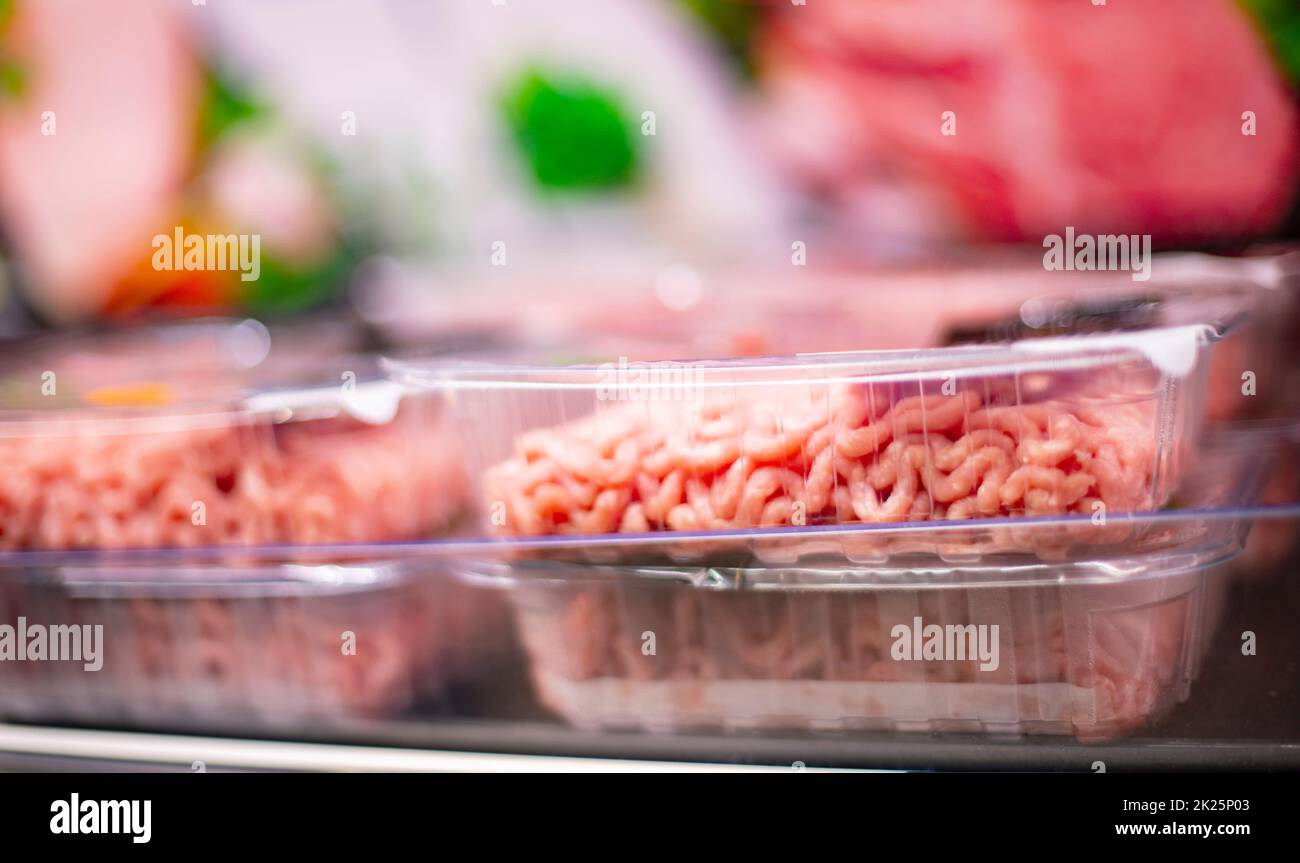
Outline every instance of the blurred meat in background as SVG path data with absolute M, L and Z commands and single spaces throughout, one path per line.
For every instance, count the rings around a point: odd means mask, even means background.
M 783 278 L 791 263 L 854 268 L 947 261 L 977 248 L 978 260 L 1034 260 L 1043 235 L 1063 231 L 1150 234 L 1156 247 L 1233 251 L 1293 233 L 1297 170 L 1297 10 L 1274 0 L 1200 0 L 1098 5 L 1060 0 L 742 2 L 730 0 L 649 0 L 408 3 L 284 2 L 128 0 L 103 7 L 66 0 L 0 0 L 0 235 L 6 267 L 6 329 L 235 309 L 273 317 L 352 298 L 369 310 L 393 297 L 370 283 L 399 266 L 441 303 L 525 281 L 535 293 L 577 281 L 607 285 L 732 268 Z M 258 236 L 260 270 L 187 266 L 158 259 L 158 244 L 191 237 Z
M 922 238 L 1028 241 L 1069 224 L 1088 232 L 1151 233 L 1158 244 L 1209 243 L 1269 233 L 1279 225 L 1294 197 L 1297 148 L 1294 100 L 1252 23 L 1237 5 L 1220 0 L 1112 5 L 1024 0 L 940 0 L 931 3 L 827 1 L 774 14 L 759 43 L 758 61 L 776 108 L 768 127 L 799 181 L 825 193 L 856 238 L 913 234 Z

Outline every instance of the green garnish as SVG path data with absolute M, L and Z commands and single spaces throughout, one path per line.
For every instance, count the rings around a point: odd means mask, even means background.
M 323 260 L 304 265 L 294 265 L 264 253 L 261 258 L 259 278 L 255 281 L 240 284 L 245 293 L 242 298 L 242 306 L 258 314 L 277 316 L 300 312 L 325 302 L 335 294 L 357 263 L 357 255 L 340 243 Z
M 22 67 L 4 55 L 3 46 L 0 44 L 0 96 L 6 96 L 17 99 L 22 96 L 27 84 L 27 76 Z M 13 0 L 0 0 L 0 36 L 3 36 L 11 22 L 14 14 L 14 5 Z
M 1283 72 L 1294 85 L 1300 86 L 1300 5 L 1294 0 L 1239 0 L 1255 20 Z
M 236 125 L 263 117 L 268 111 L 246 89 L 216 70 L 210 68 L 205 71 L 203 85 L 204 90 L 199 120 L 199 142 L 201 149 L 206 149 L 227 131 Z
M 677 0 L 680 4 L 688 9 L 722 46 L 731 62 L 745 79 L 752 79 L 755 74 L 753 51 L 754 34 L 759 23 L 760 10 L 755 5 L 734 0 Z
M 536 182 L 544 189 L 573 191 L 609 190 L 627 187 L 635 181 L 639 167 L 638 136 L 634 123 L 618 95 L 579 76 L 528 70 L 507 88 L 501 102 L 503 117 Z
M 27 78 L 22 68 L 14 64 L 0 60 L 0 94 L 16 99 L 21 97 L 26 88 Z

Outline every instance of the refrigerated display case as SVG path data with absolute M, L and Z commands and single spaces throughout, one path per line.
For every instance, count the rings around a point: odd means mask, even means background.
M 39 382 L 38 365 L 66 369 L 57 406 L 29 397 L 1 416 L 11 461 L 0 567 L 0 615 L 22 660 L 0 664 L 0 761 L 12 768 L 595 770 L 632 769 L 1147 770 L 1300 768 L 1300 707 L 1295 682 L 1299 501 L 1295 468 L 1300 432 L 1284 386 L 1218 414 L 1212 405 L 1244 361 L 1268 378 L 1286 376 L 1291 355 L 1279 337 L 1243 360 L 1232 339 L 1270 323 L 1281 287 L 1234 284 L 1172 290 L 1137 303 L 1054 298 L 1050 332 L 1031 332 L 1023 299 L 974 345 L 740 359 L 559 361 L 540 345 L 340 365 L 336 354 L 302 364 L 265 349 L 250 363 L 108 364 L 83 340 L 75 362 L 13 365 L 9 384 Z M 236 530 L 189 542 L 192 489 L 201 485 Z M 231 493 L 260 483 L 301 490 L 270 509 Z M 103 652 L 77 663 L 49 658 L 76 634 Z M 334 492 L 290 481 L 312 451 L 323 455 L 306 473 L 332 477 Z M 67 513 L 98 512 L 105 494 L 121 497 L 114 516 L 68 526 Z M 376 370 L 354 387 L 336 368 Z M 204 435 L 228 435 L 246 445 L 225 451 Z M 44 635 L 44 660 L 29 660 L 36 632 Z

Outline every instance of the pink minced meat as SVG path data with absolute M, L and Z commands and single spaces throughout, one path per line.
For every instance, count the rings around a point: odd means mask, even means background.
M 113 426 L 111 422 L 45 423 L 40 433 L 0 439 L 0 549 L 108 548 L 379 541 L 415 538 L 444 526 L 464 499 L 464 477 L 451 440 L 430 439 L 427 428 L 418 434 L 403 412 L 393 422 L 379 427 L 342 419 L 308 421 L 282 424 L 258 423 L 141 430 Z
M 418 686 L 430 687 L 438 683 L 441 632 L 428 598 L 415 588 L 404 586 L 395 591 L 345 597 L 171 600 L 130 600 L 126 605 L 133 635 L 132 650 L 110 669 L 124 691 L 174 695 L 181 703 L 194 701 L 185 688 L 204 685 L 219 691 L 224 705 L 235 707 L 249 702 L 263 713 L 292 715 L 312 707 L 326 707 L 329 714 L 382 712 L 409 699 Z M 351 656 L 339 650 L 340 631 L 353 630 L 364 649 Z
M 489 469 L 484 483 L 489 506 L 505 506 L 504 533 L 523 535 L 698 530 L 828 523 L 875 522 L 1097 512 L 1097 502 L 1114 511 L 1146 510 L 1163 502 L 1152 499 L 1156 451 L 1152 403 L 1090 405 L 1072 400 L 998 406 L 976 392 L 908 397 L 889 403 L 870 387 L 852 384 L 784 403 L 761 397 L 693 408 L 674 402 L 618 406 L 572 424 L 529 432 L 520 437 L 513 457 Z
M 753 722 L 797 727 L 808 721 L 918 720 L 915 710 L 892 701 L 887 689 L 864 701 L 864 690 L 839 689 L 839 703 L 820 700 L 817 716 L 809 700 L 819 684 L 927 683 L 936 687 L 926 693 L 932 719 L 994 717 L 1046 722 L 1057 732 L 1071 727 L 1079 736 L 1104 737 L 1132 729 L 1168 704 L 1182 666 L 1187 637 L 1184 606 L 1176 601 L 1115 610 L 1104 593 L 1068 601 L 1054 588 L 1017 588 L 990 599 L 963 589 L 763 592 L 719 591 L 621 581 L 603 585 L 576 584 L 562 590 L 542 586 L 516 598 L 521 632 L 543 700 L 571 720 L 584 724 Z M 891 657 L 894 624 L 912 624 L 914 615 L 942 626 L 995 622 L 1000 625 L 1000 666 L 984 671 L 978 659 L 901 662 Z M 657 651 L 650 657 L 641 651 L 644 631 L 657 632 Z M 1062 702 L 1049 694 L 1058 685 L 1069 685 L 1074 696 Z M 998 687 L 981 693 L 978 684 Z
M 377 585 L 355 593 L 226 597 L 201 595 L 191 599 L 132 596 L 128 587 L 109 585 L 121 595 L 104 598 L 73 598 L 60 586 L 10 583 L 8 597 L 0 595 L 0 608 L 34 622 L 103 626 L 117 635 L 100 671 L 88 680 L 80 666 L 57 663 L 7 663 L 0 671 L 0 712 L 15 711 L 26 718 L 102 720 L 123 715 L 154 724 L 198 720 L 206 724 L 248 721 L 249 714 L 263 720 L 333 719 L 357 715 L 384 715 L 408 702 L 416 693 L 436 691 L 448 670 L 447 596 L 430 592 L 430 583 L 416 579 L 393 585 Z M 340 650 L 340 632 L 354 632 L 358 649 L 353 655 Z

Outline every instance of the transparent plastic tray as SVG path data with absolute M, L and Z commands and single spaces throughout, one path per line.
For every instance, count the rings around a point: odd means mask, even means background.
M 1163 257 L 1157 270 L 1163 277 L 1139 284 L 1104 278 L 1088 280 L 1086 291 L 1045 293 L 1029 297 L 1001 309 L 994 305 L 977 313 L 948 316 L 940 342 L 954 344 L 1133 329 L 1206 321 L 1232 321 L 1211 356 L 1207 384 L 1207 418 L 1215 422 L 1265 416 L 1279 417 L 1294 414 L 1294 401 L 1287 391 L 1287 377 L 1296 366 L 1295 359 L 1287 355 L 1286 344 L 1300 320 L 1300 297 L 1285 277 L 1280 258 L 1236 260 L 1211 258 L 1202 254 Z
M 510 601 L 540 700 L 580 728 L 670 731 L 713 729 L 771 729 L 1065 734 L 1087 741 L 1125 735 L 1159 717 L 1188 696 L 1221 617 L 1231 577 L 1250 529 L 1274 523 L 1271 510 L 1250 507 L 1274 461 L 1276 433 L 1216 435 L 1205 466 L 1179 490 L 1183 508 L 1133 516 L 1146 542 L 1089 558 L 1048 560 L 1022 553 L 948 555 L 911 551 L 855 563 L 830 555 L 786 565 L 714 556 L 708 564 L 652 563 L 645 547 L 623 549 L 616 557 L 647 562 L 598 565 L 558 556 L 463 555 L 454 565 L 463 578 L 502 590 Z M 1277 522 L 1293 525 L 1298 511 L 1293 503 Z M 906 530 L 933 533 L 938 526 L 915 524 Z M 843 532 L 871 532 L 867 526 L 849 526 Z M 1011 529 L 1006 519 L 991 531 Z
M 518 564 L 510 597 L 540 699 L 579 727 L 668 731 L 711 727 L 1068 734 L 1087 740 L 1128 733 L 1185 699 L 1222 610 L 1226 580 L 1213 553 L 1143 560 L 997 568 L 925 565 L 906 571 L 854 567 L 846 570 L 695 570 L 581 569 L 557 563 Z
M 1252 416 L 1273 411 L 1285 390 L 1281 346 L 1295 329 L 1300 308 L 1294 284 L 1287 284 L 1285 256 L 1273 253 L 1251 258 L 1227 258 L 1198 254 L 1161 254 L 1152 261 L 1149 281 L 1134 281 L 1127 272 L 1044 272 L 1040 258 L 1002 260 L 993 265 L 891 270 L 860 270 L 811 267 L 802 270 L 642 268 L 637 279 L 618 271 L 599 278 L 589 273 L 536 275 L 473 286 L 452 279 L 458 290 L 432 288 L 444 280 L 430 274 L 384 287 L 373 324 L 402 344 L 442 342 L 474 332 L 480 343 L 522 347 L 572 361 L 626 357 L 642 360 L 782 355 L 820 351 L 901 350 L 1101 330 L 1147 328 L 1238 317 L 1243 319 L 1212 357 L 1207 405 L 1213 418 Z M 1241 377 L 1248 371 L 1254 377 L 1246 395 Z
M 384 381 L 372 359 L 316 350 L 296 333 L 277 349 L 270 331 L 253 321 L 176 325 L 98 339 L 50 339 L 14 349 L 0 367 L 0 550 L 377 541 L 423 537 L 445 527 L 460 511 L 467 491 L 456 440 L 435 400 Z
M 1260 443 L 1255 450 L 1257 458 L 1262 452 L 1271 454 L 1266 460 L 1268 467 L 1257 498 L 1262 506 L 1283 507 L 1300 502 L 1300 421 L 1292 419 L 1287 421 L 1254 423 L 1256 427 L 1247 431 L 1235 426 L 1225 426 L 1218 429 L 1220 438 L 1234 438 L 1240 441 L 1254 439 Z M 1272 519 L 1258 522 L 1251 532 L 1243 553 L 1233 564 L 1233 572 L 1241 580 L 1254 583 L 1264 582 L 1294 575 L 1286 565 L 1300 547 L 1300 519 Z
M 1091 739 L 1126 733 L 1185 697 L 1222 607 L 1228 573 L 1253 522 L 1269 523 L 1267 510 L 1251 507 L 1273 467 L 1278 430 L 1234 431 L 1209 437 L 1202 460 L 1174 493 L 1175 508 L 1117 517 L 1141 541 L 1097 546 L 1085 559 L 977 549 L 939 523 L 850 524 L 798 529 L 751 529 L 682 536 L 671 533 L 495 539 L 472 535 L 380 543 L 184 549 L 32 550 L 0 553 L 0 623 L 103 624 L 106 653 L 101 671 L 61 662 L 0 662 L 0 714 L 6 718 L 248 730 L 392 715 L 454 674 L 493 688 L 517 629 L 527 653 L 515 660 L 531 674 L 542 701 L 574 724 L 607 728 L 775 727 L 805 729 L 983 730 L 992 733 L 1064 733 Z M 924 625 L 997 627 L 999 665 L 984 672 L 968 660 L 886 661 L 894 627 L 920 616 Z M 1080 517 L 990 520 L 980 528 L 995 550 L 1013 545 L 1002 532 L 1070 529 Z M 356 655 L 341 650 L 347 632 L 356 635 Z M 864 549 L 856 561 L 829 549 Z M 1293 525 L 1300 511 L 1293 501 L 1283 521 Z M 512 606 L 514 626 L 501 615 Z
M 1276 293 L 1282 270 L 1280 255 L 1249 260 L 1178 254 L 1155 257 L 1149 281 L 1134 281 L 1128 272 L 1044 272 L 1040 256 L 1000 258 L 991 264 L 892 269 L 818 267 L 730 268 L 641 265 L 632 269 L 533 271 L 521 277 L 499 268 L 485 281 L 482 273 L 412 272 L 363 287 L 359 311 L 366 320 L 399 345 L 451 342 L 474 333 L 479 344 L 493 343 L 575 355 L 633 355 L 640 359 L 777 355 L 814 351 L 940 347 L 955 333 L 1006 319 L 1032 298 L 1142 298 L 1152 300 L 1263 291 Z M 1157 323 L 1174 324 L 1160 313 Z
M 478 481 L 481 527 L 496 536 L 711 535 L 750 529 L 781 529 L 812 534 L 822 527 L 854 523 L 878 526 L 940 521 L 946 530 L 981 533 L 984 523 L 1079 515 L 1078 531 L 999 531 L 993 538 L 1058 556 L 1074 544 L 1127 541 L 1131 534 L 1115 517 L 1164 507 L 1194 453 L 1202 421 L 1207 360 L 1219 329 L 1198 324 L 1121 333 L 1036 339 L 1008 344 L 918 351 L 873 352 L 743 360 L 606 364 L 557 367 L 445 361 L 389 363 L 390 374 L 400 383 L 443 396 L 460 432 L 471 473 Z M 951 546 L 971 550 L 993 550 L 962 536 Z M 873 551 L 843 546 L 837 552 L 857 557 Z M 935 530 L 930 536 L 946 547 L 949 534 Z
M 448 579 L 437 563 L 407 561 L 382 564 L 227 564 L 0 567 L 0 620 L 13 629 L 11 647 L 24 650 L 0 663 L 0 715 L 7 719 L 162 727 L 262 729 L 307 724 L 323 725 L 392 715 L 417 700 L 436 697 L 448 680 L 466 673 L 491 650 L 491 637 L 503 627 L 501 600 Z M 70 659 L 52 658 L 56 638 Z M 34 646 L 38 637 L 45 640 L 40 660 Z

